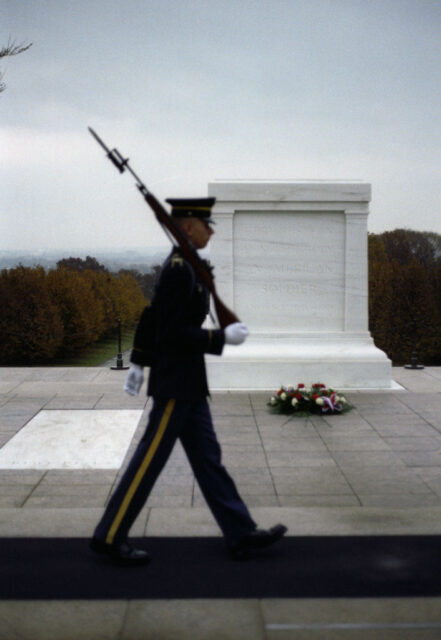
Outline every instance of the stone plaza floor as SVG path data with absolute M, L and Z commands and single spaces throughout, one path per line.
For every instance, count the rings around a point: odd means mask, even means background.
M 224 461 L 259 526 L 266 527 L 281 521 L 289 527 L 289 535 L 441 534 L 441 368 L 427 368 L 420 371 L 394 367 L 393 377 L 402 390 L 344 393 L 355 409 L 343 416 L 296 418 L 269 414 L 266 404 L 269 393 L 213 393 L 211 403 L 215 426 L 222 448 Z M 104 367 L 91 368 L 0 368 L 0 537 L 89 537 L 132 451 L 144 429 L 150 405 L 143 392 L 140 398 L 129 397 L 121 390 L 125 373 Z M 279 600 L 91 601 L 0 601 L 0 640 L 53 640 L 212 639 L 352 639 L 441 638 L 441 598 L 400 599 Z M 221 535 L 198 489 L 182 449 L 178 444 L 133 529 L 133 536 L 214 536 Z

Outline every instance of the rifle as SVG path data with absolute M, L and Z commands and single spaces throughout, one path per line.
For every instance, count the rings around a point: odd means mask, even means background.
M 89 131 L 100 145 L 106 152 L 107 156 L 121 174 L 127 169 L 135 179 L 137 187 L 147 203 L 153 211 L 157 220 L 166 231 L 170 235 L 175 239 L 180 249 L 182 255 L 193 268 L 199 279 L 206 287 L 212 295 L 214 304 L 220 327 L 224 328 L 230 324 L 240 321 L 236 315 L 222 302 L 217 293 L 215 288 L 214 279 L 208 267 L 200 257 L 190 243 L 186 236 L 157 199 L 147 188 L 130 166 L 128 158 L 124 158 L 116 148 L 110 150 L 92 128 L 88 127 Z

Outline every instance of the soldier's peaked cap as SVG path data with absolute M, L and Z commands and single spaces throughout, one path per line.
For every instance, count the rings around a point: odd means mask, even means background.
M 171 216 L 182 218 L 193 217 L 198 218 L 207 222 L 213 222 L 211 218 L 211 210 L 216 200 L 213 196 L 208 198 L 199 198 L 195 199 L 183 198 L 170 198 L 165 201 L 170 204 L 172 208 Z

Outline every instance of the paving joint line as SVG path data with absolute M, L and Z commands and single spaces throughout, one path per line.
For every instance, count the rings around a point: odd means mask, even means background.
M 28 425 L 30 421 L 34 419 L 36 416 L 41 410 L 41 407 L 37 412 L 27 418 L 26 422 L 16 429 L 16 430 L 11 437 L 6 441 L 2 447 L 4 446 L 14 437 L 23 429 Z
M 14 391 L 25 381 L 21 381 L 14 384 L 16 385 L 12 387 L 11 391 L 6 394 L 7 395 L 9 395 L 9 393 L 14 393 Z M 18 395 L 16 394 L 12 397 L 16 397 Z
M 401 402 L 402 404 L 408 408 L 410 408 L 413 413 L 414 413 L 421 419 L 429 426 L 434 429 L 439 433 L 441 434 L 441 428 L 439 428 L 430 422 L 416 410 L 413 408 L 411 408 L 403 402 Z
M 441 623 L 364 623 L 287 623 L 283 624 L 275 623 L 270 623 L 266 625 L 266 629 L 273 631 L 302 630 L 306 631 L 337 630 L 414 630 L 437 629 L 441 629 Z
M 265 621 L 265 616 L 262 605 L 263 600 L 262 598 L 257 600 L 257 604 L 259 620 L 261 628 L 263 632 L 263 636 L 264 640 L 269 640 L 267 632 L 268 630 L 267 628 L 268 626 Z
M 35 484 L 30 492 L 24 500 L 20 507 L 22 509 L 23 507 L 24 509 L 27 502 L 32 496 L 36 490 L 41 484 L 48 473 L 48 470 L 45 470 L 41 477 L 39 481 Z
M 98 399 L 95 403 L 93 407 L 91 408 L 94 410 L 96 410 L 96 408 L 99 403 L 104 397 L 104 393 L 100 395 Z
M 50 402 L 56 398 L 58 394 L 56 392 L 54 395 L 50 397 L 47 401 L 42 404 L 44 405 L 42 405 L 37 413 L 38 413 L 44 409 Z M 36 413 L 35 415 L 37 415 Z
M 147 530 L 151 514 L 152 510 L 152 507 L 148 507 L 145 521 L 144 526 L 144 537 L 148 536 L 147 535 Z
M 127 622 L 129 615 L 130 600 L 125 600 L 125 607 L 124 612 L 121 618 L 121 625 L 116 637 L 115 640 L 123 640 L 123 639 L 125 635 L 125 630 Z
M 386 443 L 390 451 L 396 454 L 400 459 L 402 461 L 407 472 L 411 472 L 414 477 L 419 480 L 425 485 L 428 490 L 428 494 L 420 494 L 423 495 L 430 495 L 438 497 L 438 495 L 432 488 L 428 483 L 428 481 L 424 480 L 416 470 L 415 472 L 415 468 L 411 466 L 404 462 L 397 452 L 396 452 Z M 363 416 L 363 418 L 384 442 L 385 439 L 377 429 L 370 423 L 368 418 Z M 428 421 L 414 410 L 409 407 L 405 403 L 400 401 L 405 407 L 410 409 L 412 413 L 416 414 L 420 418 L 430 426 L 433 427 Z M 395 437 L 402 437 L 400 436 L 392 436 Z M 413 437 L 419 437 L 417 436 L 410 436 Z
M 278 507 L 281 507 L 281 503 L 278 491 L 275 483 L 274 478 L 269 461 L 262 437 L 256 417 L 255 410 L 253 405 L 251 401 L 250 394 L 248 395 L 250 402 L 251 409 L 252 415 L 259 438 L 266 464 L 270 477 L 276 499 L 277 499 Z
M 329 448 L 326 442 L 323 438 L 321 434 L 316 428 L 316 426 L 312 423 L 318 435 L 325 446 L 328 453 L 335 463 L 340 472 L 357 500 L 359 504 L 358 506 L 363 507 L 363 504 L 358 494 L 355 490 L 345 473 Z M 334 428 L 326 420 L 326 416 L 322 416 L 329 429 Z M 343 495 L 348 495 L 346 494 L 340 494 Z

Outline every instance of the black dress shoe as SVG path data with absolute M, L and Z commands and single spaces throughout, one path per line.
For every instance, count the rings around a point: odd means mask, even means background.
M 273 544 L 282 538 L 287 531 L 287 527 L 279 523 L 268 530 L 257 529 L 240 539 L 237 544 L 229 546 L 229 551 L 233 559 L 246 559 L 252 551 L 263 549 Z
M 108 544 L 93 537 L 89 545 L 91 550 L 98 554 L 102 554 L 106 555 L 116 564 L 123 566 L 134 566 L 145 565 L 150 562 L 151 558 L 147 552 L 143 550 L 135 548 L 127 542 L 122 542 L 118 544 Z

